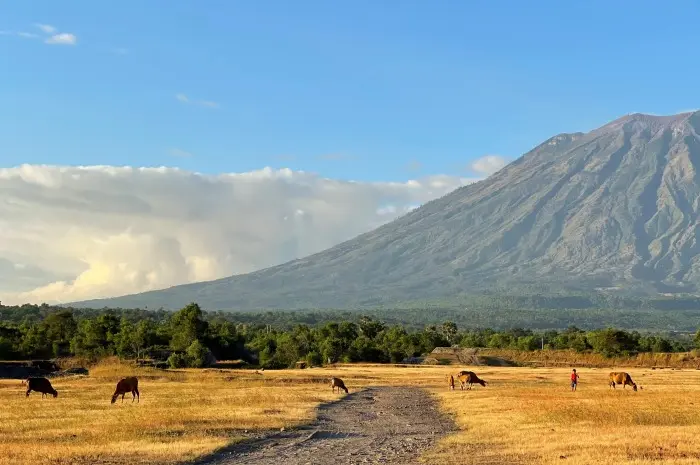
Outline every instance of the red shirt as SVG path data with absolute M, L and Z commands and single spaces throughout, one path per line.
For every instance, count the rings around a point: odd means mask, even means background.
M 576 373 L 572 373 L 571 376 L 571 381 L 573 382 L 577 382 L 578 376 L 578 374 Z

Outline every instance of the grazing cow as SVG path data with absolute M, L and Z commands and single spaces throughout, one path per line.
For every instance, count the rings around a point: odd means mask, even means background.
M 611 372 L 609 375 L 609 381 L 610 379 L 609 385 L 614 389 L 616 384 L 622 384 L 624 389 L 626 385 L 630 385 L 633 387 L 633 391 L 637 391 L 637 386 L 635 382 L 634 382 L 629 374 L 625 372 Z
M 341 388 L 342 389 L 347 393 L 349 392 L 344 383 L 341 379 L 336 377 L 332 377 L 331 380 L 331 384 L 333 393 L 336 387 L 339 389 L 339 392 Z
M 124 395 L 129 392 L 133 393 L 132 394 L 132 402 L 138 398 L 138 403 L 140 403 L 140 394 L 138 390 L 138 379 L 135 377 L 128 377 L 120 380 L 117 384 L 116 389 L 111 399 L 111 404 L 115 403 L 118 396 L 121 395 L 123 404 L 124 399 Z
M 458 374 L 458 379 L 460 383 L 461 390 L 463 390 L 468 383 L 468 390 L 472 390 L 472 384 L 477 383 L 485 387 L 487 383 L 483 380 L 478 377 L 474 372 L 467 371 L 463 371 Z
M 452 390 L 456 389 L 455 388 L 454 376 L 452 375 L 450 375 L 449 378 L 449 388 Z
M 31 391 L 42 392 L 42 399 L 46 395 L 51 394 L 54 398 L 58 396 L 57 392 L 52 386 L 50 382 L 47 378 L 43 377 L 31 377 L 26 380 L 28 387 L 26 393 L 26 397 L 28 397 Z

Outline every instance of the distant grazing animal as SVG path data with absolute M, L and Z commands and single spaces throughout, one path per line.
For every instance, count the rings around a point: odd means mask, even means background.
M 31 391 L 42 392 L 42 399 L 45 395 L 49 394 L 53 395 L 54 398 L 58 396 L 57 392 L 52 386 L 50 382 L 47 378 L 43 377 L 31 377 L 26 380 L 28 387 L 26 393 L 26 397 L 28 397 Z
M 609 375 L 609 381 L 610 379 L 609 385 L 614 389 L 616 384 L 622 384 L 624 389 L 626 385 L 630 385 L 633 387 L 633 391 L 637 391 L 637 386 L 635 382 L 634 382 L 629 374 L 625 372 L 611 372 Z
M 456 389 L 455 388 L 454 376 L 450 375 L 449 378 L 449 388 L 452 390 Z
M 342 389 L 347 393 L 349 392 L 344 383 L 341 379 L 336 377 L 332 377 L 331 380 L 331 384 L 333 393 L 336 387 L 339 389 L 339 392 L 341 388 Z
M 462 391 L 468 383 L 468 390 L 472 390 L 472 384 L 477 383 L 485 387 L 487 383 L 483 380 L 478 377 L 475 373 L 468 371 L 462 371 L 458 376 L 459 383 Z
M 124 399 L 124 395 L 129 392 L 133 393 L 132 394 L 132 403 L 138 396 L 138 401 L 140 404 L 140 394 L 138 390 L 138 379 L 135 377 L 128 377 L 120 380 L 117 384 L 116 389 L 111 399 L 111 404 L 115 403 L 118 396 L 121 395 L 123 404 Z

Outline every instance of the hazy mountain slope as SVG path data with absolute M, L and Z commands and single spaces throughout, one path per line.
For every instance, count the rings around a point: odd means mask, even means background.
M 638 292 L 673 289 L 691 291 L 700 286 L 700 247 L 698 236 L 700 141 L 700 112 L 663 117 L 636 114 L 623 117 L 589 133 L 563 134 L 549 139 L 486 180 L 459 189 L 377 229 L 315 255 L 250 274 L 117 298 L 83 302 L 79 306 L 152 306 L 179 307 L 193 300 L 208 308 L 306 307 L 340 307 L 430 298 L 441 298 L 498 287 L 512 289 L 535 284 L 555 289 L 591 289 L 597 287 L 619 286 Z

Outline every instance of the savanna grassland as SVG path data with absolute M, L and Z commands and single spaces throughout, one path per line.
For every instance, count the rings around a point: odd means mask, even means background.
M 476 385 L 470 392 L 448 392 L 443 389 L 435 391 L 444 409 L 457 421 L 460 432 L 445 439 L 432 451 L 425 455 L 429 463 L 483 464 L 487 463 L 550 464 L 676 464 L 700 463 L 700 398 L 700 370 L 659 370 L 626 368 L 641 389 L 634 393 L 630 387 L 611 389 L 607 384 L 609 369 L 579 369 L 580 381 L 577 392 L 572 393 L 568 384 L 570 370 L 563 368 L 493 368 L 475 369 L 490 384 L 485 388 Z
M 91 369 L 88 377 L 54 378 L 51 383 L 59 393 L 58 398 L 43 399 L 40 393 L 33 392 L 25 399 L 26 386 L 22 386 L 19 380 L 0 380 L 0 463 L 18 465 L 85 463 L 173 463 L 190 459 L 241 439 L 245 431 L 286 428 L 313 419 L 315 405 L 337 398 L 339 394 L 332 394 L 328 384 L 313 384 L 311 379 L 284 380 L 281 371 L 273 382 L 268 375 L 256 375 L 253 370 L 234 372 L 207 370 L 192 370 L 166 371 L 132 368 L 117 363 L 100 365 Z M 140 403 L 132 403 L 130 393 L 111 406 L 110 399 L 119 378 L 132 374 L 139 376 Z
M 0 462 L 21 465 L 84 463 L 175 463 L 190 460 L 242 439 L 247 433 L 293 427 L 313 419 L 316 405 L 345 396 L 331 391 L 326 377 L 333 375 L 343 378 L 351 391 L 369 385 L 407 385 L 423 387 L 438 398 L 444 410 L 461 429 L 424 453 L 423 460 L 430 464 L 463 463 L 675 464 L 700 462 L 700 442 L 695 440 L 700 433 L 700 370 L 676 370 L 626 369 L 643 389 L 635 393 L 630 388 L 611 390 L 607 384 L 607 368 L 580 369 L 579 391 L 571 394 L 568 383 L 569 368 L 516 368 L 472 367 L 488 384 L 487 388 L 475 385 L 472 391 L 448 391 L 446 376 L 468 367 L 438 366 L 339 365 L 335 367 L 256 372 L 252 370 L 167 370 L 136 369 L 117 363 L 104 363 L 92 368 L 88 377 L 56 378 L 53 382 L 60 397 L 42 400 L 38 393 L 25 400 L 23 387 L 18 380 L 0 380 Z M 109 401 L 117 379 L 130 373 L 140 376 L 141 403 L 131 403 L 131 395 L 111 406 Z

